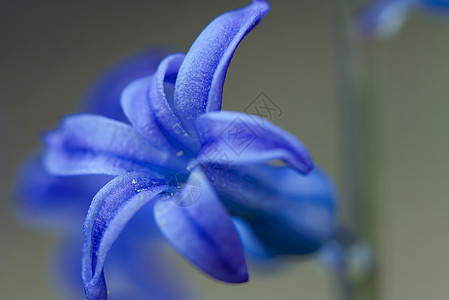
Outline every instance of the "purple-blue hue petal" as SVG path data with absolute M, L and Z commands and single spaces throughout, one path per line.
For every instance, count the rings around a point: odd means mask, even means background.
M 99 77 L 85 97 L 81 109 L 82 112 L 98 114 L 102 115 L 106 117 L 122 121 L 127 121 L 120 106 L 120 95 L 127 84 L 134 80 L 154 73 L 159 63 L 168 52 L 162 49 L 151 49 L 130 56 L 122 60 L 111 67 L 107 70 Z
M 171 141 L 180 147 L 191 152 L 196 152 L 200 146 L 196 136 L 194 132 L 191 134 L 187 131 L 173 109 L 174 105 L 173 101 L 173 93 L 166 93 L 169 89 L 173 90 L 173 84 L 178 74 L 179 69 L 184 60 L 185 55 L 181 53 L 176 53 L 165 58 L 161 63 L 151 81 L 149 90 L 150 100 L 150 105 L 157 121 L 162 130 L 169 136 L 171 137 Z
M 193 131 L 194 121 L 198 116 L 206 112 L 221 110 L 221 105 L 223 86 L 227 69 L 235 50 L 241 41 L 245 36 L 261 19 L 269 10 L 269 4 L 262 0 L 254 0 L 253 3 L 243 8 L 234 10 L 221 15 L 211 22 L 201 33 L 197 38 L 189 50 L 183 63 L 180 68 L 176 82 L 174 94 L 174 106 L 178 115 L 189 129 Z
M 23 165 L 18 177 L 15 190 L 15 211 L 21 220 L 32 225 L 34 228 L 38 227 L 48 230 L 67 231 L 73 232 L 79 230 L 82 226 L 83 221 L 89 207 L 90 201 L 100 188 L 106 184 L 111 178 L 110 176 L 92 175 L 94 176 L 55 176 L 48 173 L 44 168 L 42 164 L 42 156 L 39 152 L 30 156 L 28 160 Z
M 145 299 L 183 300 L 191 298 L 190 291 L 182 283 L 179 276 L 170 270 L 170 262 L 164 260 L 168 245 L 161 240 L 152 240 L 146 244 L 141 240 L 122 239 L 124 233 L 116 242 L 108 253 L 108 260 L 105 266 L 105 273 L 110 287 L 106 297 L 110 300 Z M 82 237 L 66 237 L 51 254 L 51 277 L 56 299 L 79 300 L 85 297 L 81 275 L 81 255 Z
M 165 182 L 162 178 L 151 178 L 148 173 L 130 172 L 115 178 L 104 187 L 98 193 L 94 198 L 88 212 L 84 226 L 84 239 L 82 263 L 82 277 L 86 293 L 87 299 L 105 299 L 107 293 L 103 273 L 103 269 L 107 253 L 125 226 L 144 204 L 150 201 L 165 189 L 166 189 Z
M 236 112 L 221 111 L 219 112 L 208 113 L 198 118 L 196 123 L 202 144 L 202 148 L 197 158 L 192 164 L 206 164 L 216 162 L 227 164 L 260 163 L 275 160 L 281 160 L 300 172 L 307 173 L 313 168 L 312 158 L 303 143 L 290 133 L 259 117 Z
M 325 173 L 316 168 L 307 175 L 303 175 L 288 167 L 278 167 L 267 165 L 231 165 L 222 170 L 214 169 L 208 169 L 208 176 L 218 194 L 230 213 L 247 221 L 260 241 L 273 252 L 279 254 L 307 254 L 315 251 L 332 237 L 335 229 L 336 217 L 336 197 L 334 188 L 332 183 Z M 219 172 L 218 176 L 214 173 Z
M 110 249 L 105 267 L 105 273 L 108 281 L 109 291 L 108 300 L 147 299 L 159 299 L 170 300 L 191 299 L 190 290 L 181 282 L 181 278 L 170 269 L 170 262 L 166 260 L 165 255 L 169 246 L 163 239 L 144 239 L 136 236 L 133 232 L 136 228 L 134 223 L 137 215 L 141 214 L 141 210 L 139 210 Z M 50 269 L 52 282 L 56 299 L 79 300 L 85 297 L 81 275 L 81 250 L 83 242 L 82 234 L 80 230 L 74 235 L 66 235 L 58 244 L 51 253 Z
M 172 142 L 168 137 L 166 133 L 156 119 L 154 112 L 150 106 L 149 93 L 149 86 L 154 74 L 134 81 L 128 85 L 122 93 L 121 104 L 125 114 L 133 126 L 140 135 L 147 140 L 150 144 L 159 149 L 170 153 L 173 155 L 179 151 L 172 143 Z
M 242 247 L 237 233 L 225 209 L 207 180 L 201 172 L 194 170 L 183 189 L 172 197 L 160 198 L 156 203 L 154 209 L 156 222 L 164 235 L 174 248 L 194 265 L 216 279 L 226 282 L 237 283 L 248 281 L 248 273 Z M 178 204 L 185 198 L 196 197 L 193 205 L 184 207 Z
M 175 168 L 183 168 L 179 164 L 179 160 L 173 160 L 168 154 L 158 150 L 145 141 L 133 128 L 124 123 L 96 115 L 80 114 L 66 117 L 59 128 L 46 134 L 43 139 L 46 147 L 45 158 L 45 165 L 51 173 L 64 175 L 101 174 L 117 175 L 127 171 L 139 171 L 146 170 L 150 171 L 158 167 Z

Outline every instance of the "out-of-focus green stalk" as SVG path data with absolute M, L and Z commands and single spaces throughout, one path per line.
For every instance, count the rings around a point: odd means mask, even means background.
M 378 215 L 377 183 L 377 159 L 376 108 L 370 95 L 369 82 L 365 70 L 367 57 L 363 57 L 361 38 L 355 26 L 354 16 L 356 5 L 355 0 L 334 0 L 335 53 L 338 108 L 340 127 L 342 183 L 341 200 L 345 214 L 342 220 L 370 244 L 375 254 L 379 252 L 377 219 Z M 345 278 L 340 279 L 342 288 L 341 299 L 374 300 L 379 299 L 378 264 L 375 265 L 372 271 L 363 279 L 355 281 Z

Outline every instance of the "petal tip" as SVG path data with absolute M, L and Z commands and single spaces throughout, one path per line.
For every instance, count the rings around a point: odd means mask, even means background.
M 305 164 L 305 174 L 306 174 L 310 173 L 313 169 L 314 171 L 315 165 L 311 157 L 309 157 L 309 159 Z
M 253 0 L 254 1 L 251 3 L 255 4 L 261 5 L 261 6 L 265 12 L 268 12 L 270 10 L 270 6 L 268 2 L 265 0 Z
M 230 283 L 245 283 L 249 281 L 249 273 L 247 268 L 246 265 L 245 266 L 244 270 L 241 271 L 238 275 L 233 278 L 233 281 L 230 281 Z
M 236 270 L 233 272 L 231 272 L 223 274 L 218 274 L 208 273 L 217 280 L 231 284 L 236 284 L 245 283 L 249 281 L 249 272 L 245 261 L 240 267 L 240 269 Z

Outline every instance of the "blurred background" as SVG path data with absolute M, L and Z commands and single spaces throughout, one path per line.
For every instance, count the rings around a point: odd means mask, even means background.
M 73 112 L 90 83 L 101 71 L 122 57 L 156 45 L 165 45 L 185 53 L 200 31 L 216 16 L 224 12 L 248 4 L 247 0 L 209 1 L 98 1 L 94 2 L 60 1 L 0 0 L 0 238 L 0 299 L 53 299 L 47 278 L 49 254 L 54 242 L 52 236 L 27 228 L 15 221 L 10 214 L 11 195 L 18 167 L 29 152 L 39 146 L 39 135 L 43 130 L 55 127 L 62 115 Z M 435 17 L 417 10 L 397 34 L 387 39 L 368 39 L 362 43 L 366 72 L 369 76 L 371 133 L 376 144 L 369 152 L 375 154 L 376 165 L 375 196 L 377 256 L 379 265 L 380 299 L 449 299 L 449 17 Z M 346 167 L 342 161 L 338 93 L 340 49 L 336 51 L 335 6 L 331 1 L 271 1 L 272 10 L 239 47 L 229 68 L 223 96 L 224 109 L 242 111 L 263 90 L 285 113 L 272 121 L 298 136 L 307 146 L 317 163 L 329 172 L 342 191 L 348 183 L 341 177 Z M 190 280 L 192 289 L 196 289 L 206 299 L 333 299 L 335 292 L 331 279 L 316 261 L 291 262 L 287 268 L 262 274 L 253 271 L 250 283 L 237 286 L 222 284 L 205 277 L 173 254 L 180 268 Z M 343 196 L 341 217 L 345 222 L 347 205 Z

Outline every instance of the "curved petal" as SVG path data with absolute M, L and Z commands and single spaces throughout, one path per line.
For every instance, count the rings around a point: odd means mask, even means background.
M 176 81 L 174 95 L 174 107 L 178 115 L 193 133 L 194 121 L 199 115 L 207 112 L 220 110 L 222 97 L 223 86 L 227 69 L 231 59 L 238 45 L 245 36 L 261 19 L 269 10 L 269 6 L 267 2 L 262 0 L 254 0 L 253 3 L 243 8 L 234 10 L 221 15 L 211 22 L 201 33 L 197 38 L 189 50 L 184 61 L 181 66 Z
M 145 299 L 159 299 L 170 300 L 191 299 L 192 293 L 178 275 L 170 267 L 170 262 L 165 261 L 168 244 L 162 241 L 151 240 L 148 244 L 140 240 L 133 240 L 121 239 L 124 234 L 115 242 L 108 254 L 108 261 L 105 267 L 105 272 L 110 288 L 108 295 L 108 300 Z M 82 238 L 68 236 L 59 243 L 51 254 L 51 279 L 56 299 L 80 300 L 84 298 L 84 290 L 81 278 L 81 254 Z
M 45 165 L 51 173 L 66 175 L 93 174 L 102 174 L 117 175 L 127 171 L 153 170 L 164 167 L 176 170 L 183 167 L 179 160 L 172 159 L 169 155 L 154 148 L 148 143 L 129 125 L 110 119 L 95 115 L 81 114 L 66 117 L 59 128 L 46 134 L 43 139 L 46 147 L 45 156 Z
M 248 273 L 242 247 L 236 231 L 219 199 L 210 185 L 201 172 L 195 171 L 190 177 L 182 191 L 171 197 L 162 198 L 157 201 L 154 208 L 156 221 L 162 232 L 175 249 L 193 264 L 216 279 L 227 282 L 240 283 L 248 280 Z M 192 201 L 194 205 L 186 206 L 178 205 L 186 201 Z
M 150 104 L 149 98 L 150 84 L 154 76 L 152 75 L 134 81 L 128 85 L 122 93 L 121 104 L 125 114 L 133 126 L 139 133 L 143 137 L 152 145 L 162 150 L 170 152 L 174 155 L 180 151 L 179 149 L 174 146 L 172 140 L 159 123 Z M 188 160 L 188 156 L 183 156 L 178 159 L 184 159 L 185 165 Z
M 307 175 L 303 175 L 288 167 L 278 167 L 260 164 L 262 165 L 232 165 L 219 171 L 215 169 L 208 169 L 207 175 L 221 199 L 230 213 L 246 220 L 259 240 L 275 254 L 307 254 L 315 251 L 331 238 L 333 237 L 336 223 L 337 213 L 336 193 L 332 182 L 324 172 L 316 168 Z
M 170 136 L 172 141 L 184 149 L 194 153 L 198 151 L 200 146 L 196 135 L 191 135 L 185 130 L 183 125 L 173 110 L 173 94 L 171 97 L 166 93 L 177 77 L 178 72 L 181 65 L 184 60 L 185 55 L 181 53 L 176 53 L 165 58 L 161 63 L 151 81 L 149 90 L 150 100 L 150 104 L 158 123 L 163 130 Z
M 88 212 L 84 226 L 84 239 L 82 265 L 82 277 L 86 293 L 87 299 L 105 299 L 107 294 L 103 273 L 103 268 L 108 251 L 126 225 L 134 215 L 140 208 L 159 194 L 167 187 L 160 178 L 150 178 L 147 173 L 131 172 L 122 175 L 114 179 L 98 192 L 94 198 Z
M 102 74 L 101 74 L 92 87 L 85 96 L 81 108 L 82 112 L 98 114 L 102 115 L 106 117 L 122 121 L 127 121 L 120 106 L 120 98 L 122 91 L 128 83 L 139 78 L 146 76 L 155 72 L 159 63 L 166 55 L 167 51 L 163 49 L 150 49 L 130 56 L 124 59 L 112 66 Z
M 94 176 L 54 176 L 48 173 L 44 168 L 42 164 L 42 156 L 39 152 L 31 156 L 23 165 L 18 177 L 15 190 L 15 212 L 21 220 L 26 223 L 30 223 L 35 228 L 36 226 L 50 230 L 55 230 L 67 232 L 74 232 L 81 228 L 85 214 L 86 214 L 91 200 L 98 190 L 108 182 L 111 178 L 110 176 L 92 175 Z
M 259 117 L 236 112 L 221 111 L 219 112 L 208 113 L 198 118 L 196 124 L 203 146 L 196 160 L 191 163 L 190 168 L 196 164 L 207 164 L 213 162 L 218 162 L 224 164 L 235 164 L 265 162 L 275 160 L 281 160 L 300 172 L 305 173 L 309 172 L 313 167 L 313 163 L 310 154 L 302 143 L 296 137 L 271 123 Z

